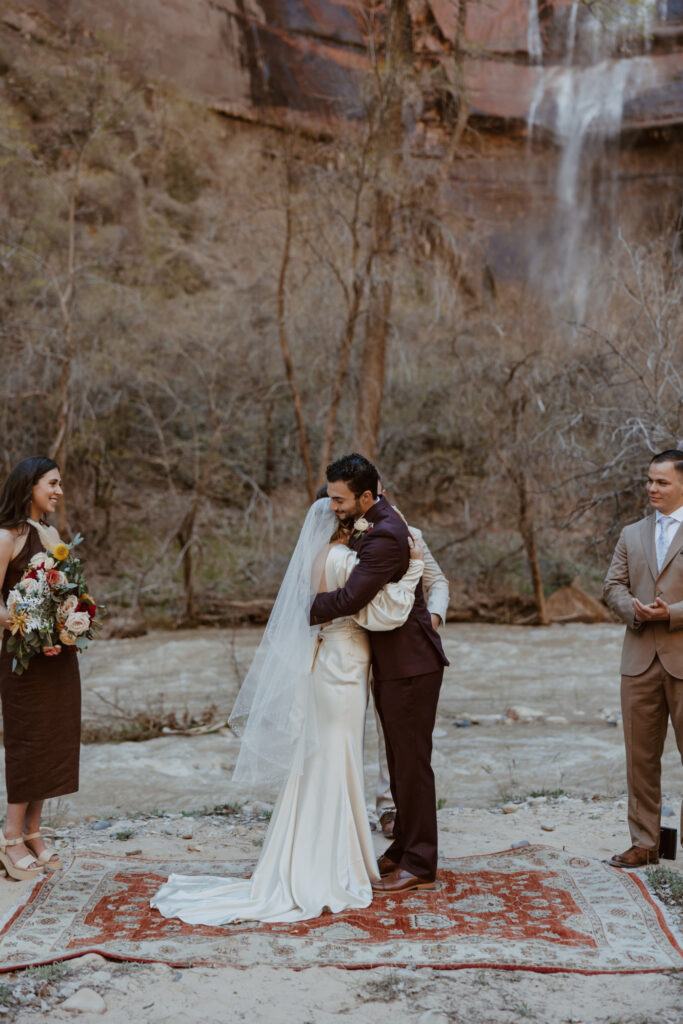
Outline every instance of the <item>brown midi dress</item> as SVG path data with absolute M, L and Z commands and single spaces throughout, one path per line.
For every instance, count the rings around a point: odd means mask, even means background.
M 12 655 L 6 650 L 10 631 L 4 630 L 0 655 L 0 691 L 3 721 L 7 799 L 9 803 L 23 803 L 55 797 L 77 791 L 79 784 L 81 697 L 80 676 L 76 650 L 63 646 L 60 655 L 49 657 L 39 654 L 32 659 L 27 670 L 20 677 L 12 672 Z M 8 593 L 20 580 L 32 556 L 44 550 L 36 529 L 29 525 L 29 535 L 21 552 L 9 563 L 2 589 L 2 597 L 6 601 Z

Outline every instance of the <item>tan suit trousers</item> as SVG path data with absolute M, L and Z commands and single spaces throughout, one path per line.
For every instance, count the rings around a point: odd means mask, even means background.
M 648 669 L 637 676 L 621 675 L 621 697 L 627 768 L 628 798 L 628 819 L 632 843 L 643 848 L 658 848 L 661 816 L 661 760 L 670 716 L 672 722 L 679 751 L 683 762 L 683 680 L 673 676 L 664 669 L 657 656 Z M 680 831 L 683 838 L 683 811 Z

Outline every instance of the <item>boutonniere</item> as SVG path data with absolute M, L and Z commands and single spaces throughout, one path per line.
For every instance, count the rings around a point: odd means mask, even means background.
M 361 517 L 356 520 L 355 519 L 352 537 L 357 538 L 368 532 L 373 528 L 373 524 L 368 521 L 365 517 Z

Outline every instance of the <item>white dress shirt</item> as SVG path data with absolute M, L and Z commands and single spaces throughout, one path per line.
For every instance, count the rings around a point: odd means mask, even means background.
M 655 513 L 656 518 L 655 531 L 655 538 L 663 528 L 665 532 L 666 544 L 664 559 L 666 557 L 666 553 L 676 533 L 683 522 L 683 505 L 667 516 L 657 509 Z M 661 564 L 657 567 L 661 569 Z M 664 523 L 660 525 L 663 519 Z
M 424 539 L 421 530 L 411 525 L 408 529 L 424 544 L 424 569 L 422 579 L 424 594 L 428 611 L 439 616 L 442 622 L 445 623 L 449 602 L 449 585 L 448 580 L 430 550 Z

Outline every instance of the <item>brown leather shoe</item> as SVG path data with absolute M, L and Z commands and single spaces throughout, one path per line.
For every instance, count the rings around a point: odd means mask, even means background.
M 400 868 L 399 868 L 372 884 L 372 891 L 377 895 L 388 895 L 416 890 L 434 890 L 437 882 L 417 877 Z
M 383 854 L 378 859 L 377 863 L 380 876 L 382 878 L 394 872 L 400 865 L 387 856 Z
M 614 855 L 608 862 L 610 865 L 626 869 L 633 869 L 659 863 L 659 852 L 658 848 L 650 849 L 634 845 L 623 853 Z
M 380 815 L 379 823 L 381 831 L 385 838 L 394 838 L 394 825 L 396 817 L 395 811 L 391 810 L 387 810 Z

